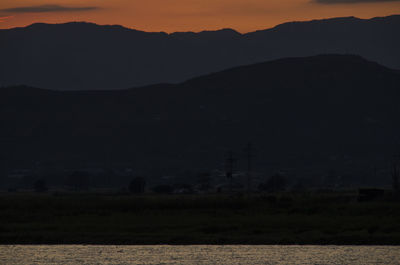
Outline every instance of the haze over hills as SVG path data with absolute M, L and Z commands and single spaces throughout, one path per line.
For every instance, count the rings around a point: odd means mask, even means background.
M 119 26 L 101 26 L 89 23 L 43 24 L 36 24 L 23 28 L 0 30 L 0 85 L 5 86 L 20 84 L 58 90 L 85 90 L 116 89 L 160 83 L 178 83 L 193 77 L 223 70 L 231 67 L 286 57 L 315 55 L 325 53 L 357 54 L 391 68 L 400 69 L 400 37 L 398 33 L 400 26 L 400 15 L 364 20 L 352 17 L 289 23 L 282 24 L 270 29 L 243 34 L 230 29 L 192 33 L 150 33 L 129 29 Z
M 68 167 L 108 167 L 127 166 L 149 174 L 156 172 L 173 174 L 187 169 L 203 171 L 221 168 L 227 151 L 234 150 L 238 159 L 237 170 L 245 167 L 241 152 L 248 142 L 252 142 L 256 149 L 255 170 L 263 172 L 282 170 L 296 176 L 321 176 L 333 171 L 349 179 L 356 179 L 361 183 L 370 177 L 381 183 L 390 183 L 389 165 L 393 155 L 397 152 L 400 129 L 399 117 L 400 113 L 400 76 L 398 72 L 353 55 L 321 55 L 301 58 L 289 58 L 234 68 L 220 72 L 195 78 L 179 84 L 162 84 L 125 90 L 107 91 L 57 91 L 26 87 L 12 87 L 0 89 L 0 109 L 3 168 L 25 168 L 37 163 L 44 165 L 62 165 Z

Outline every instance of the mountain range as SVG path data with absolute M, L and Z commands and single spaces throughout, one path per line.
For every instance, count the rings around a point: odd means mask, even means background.
M 104 90 L 119 89 L 161 83 L 179 83 L 194 77 L 224 70 L 228 68 L 287 57 L 310 56 L 324 53 L 347 54 L 356 54 L 394 69 L 400 69 L 400 14 L 364 20 L 352 17 L 285 23 L 270 29 L 242 34 L 230 29 L 223 29 L 218 31 L 165 33 L 149 33 L 117 26 L 102 26 L 94 24 L 77 22 L 62 24 L 34 24 L 27 27 L 0 30 L 0 86 L 25 85 L 58 90 Z
M 36 163 L 106 167 L 127 166 L 146 172 L 176 172 L 188 169 L 201 171 L 223 167 L 226 154 L 229 150 L 234 151 L 237 159 L 237 170 L 245 167 L 244 147 L 251 141 L 255 150 L 254 169 L 258 171 L 285 170 L 293 174 L 303 176 L 323 175 L 332 172 L 362 179 L 378 174 L 386 183 L 390 182 L 390 165 L 393 155 L 398 152 L 400 104 L 400 72 L 354 55 L 320 55 L 309 57 L 288 58 L 234 68 L 202 76 L 177 84 L 161 84 L 122 90 L 102 91 L 59 91 L 23 86 L 0 88 L 0 119 L 3 123 L 0 133 L 3 167 L 30 167 Z

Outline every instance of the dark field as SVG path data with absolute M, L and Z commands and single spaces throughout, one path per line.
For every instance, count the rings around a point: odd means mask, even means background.
M 388 196 L 379 200 L 366 202 L 358 202 L 356 193 L 284 193 L 272 195 L 144 195 L 90 194 L 68 193 L 46 194 L 8 193 L 0 194 L 0 244 L 39 244 L 43 243 L 56 244 L 66 243 L 95 244 L 396 244 L 400 244 L 400 204 Z

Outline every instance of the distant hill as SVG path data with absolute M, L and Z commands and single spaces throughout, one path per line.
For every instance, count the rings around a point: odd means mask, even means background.
M 42 165 L 85 166 L 113 167 L 128 166 L 148 172 L 179 172 L 185 170 L 207 170 L 222 167 L 227 150 L 234 150 L 238 159 L 237 169 L 245 168 L 245 157 L 242 150 L 251 141 L 257 151 L 254 168 L 258 171 L 270 171 L 283 170 L 299 176 L 318 176 L 334 173 L 363 180 L 376 174 L 386 183 L 390 183 L 389 166 L 393 155 L 398 152 L 398 143 L 400 132 L 400 73 L 357 56 L 345 55 L 321 55 L 312 57 L 279 59 L 274 61 L 239 67 L 200 77 L 176 85 L 162 84 L 126 90 L 106 91 L 55 91 L 26 87 L 0 88 L 0 118 L 2 125 L 0 132 L 4 165 L 22 168 L 31 166 L 38 162 Z
M 150 33 L 129 29 L 119 26 L 101 26 L 88 23 L 36 24 L 23 28 L 0 30 L 0 85 L 5 86 L 21 84 L 57 90 L 80 90 L 117 89 L 161 83 L 178 83 L 193 77 L 223 70 L 228 68 L 286 57 L 309 56 L 324 53 L 357 54 L 391 68 L 400 69 L 400 15 L 363 20 L 353 17 L 286 23 L 270 29 L 244 34 L 228 29 L 195 33 Z

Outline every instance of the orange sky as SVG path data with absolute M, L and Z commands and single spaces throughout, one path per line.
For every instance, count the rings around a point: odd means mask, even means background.
M 232 28 L 242 32 L 247 32 L 255 30 L 268 28 L 284 22 L 346 16 L 354 16 L 362 18 L 400 14 L 400 0 L 383 1 L 379 0 L 44 0 L 0 0 L 0 28 L 6 28 L 29 25 L 36 22 L 59 23 L 73 21 L 86 21 L 101 24 L 119 24 L 131 28 L 147 31 L 163 31 L 167 32 L 213 30 L 223 28 Z M 362 3 L 336 3 L 344 1 L 354 1 Z M 332 3 L 318 3 L 314 1 L 328 1 Z

